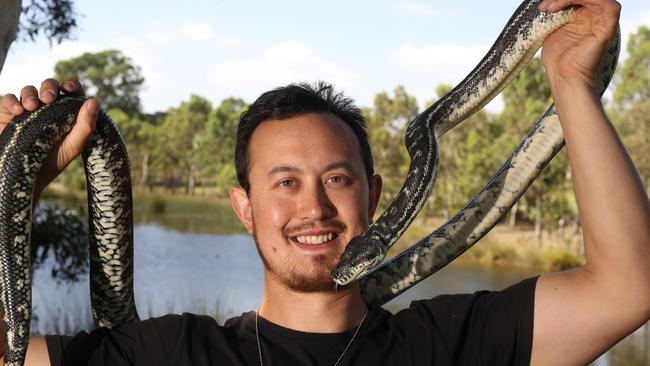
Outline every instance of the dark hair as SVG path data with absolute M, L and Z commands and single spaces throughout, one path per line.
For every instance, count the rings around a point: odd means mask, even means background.
M 248 178 L 248 171 L 250 162 L 248 148 L 253 131 L 263 122 L 270 119 L 282 120 L 309 113 L 330 113 L 336 116 L 346 123 L 353 131 L 359 142 L 367 177 L 369 182 L 374 173 L 373 162 L 366 129 L 366 121 L 359 108 L 355 106 L 352 100 L 340 92 L 336 92 L 330 84 L 323 82 L 312 84 L 306 83 L 292 84 L 263 93 L 241 116 L 237 132 L 237 138 L 235 150 L 235 162 L 237 178 L 241 187 L 249 192 L 250 186 Z

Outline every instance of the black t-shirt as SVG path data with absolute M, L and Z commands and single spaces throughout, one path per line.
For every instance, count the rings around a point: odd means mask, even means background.
M 431 300 L 415 301 L 408 308 L 393 315 L 378 306 L 370 308 L 367 317 L 355 339 L 341 361 L 341 365 L 529 365 L 532 345 L 533 309 L 536 278 L 530 278 L 499 292 L 482 291 L 471 294 L 439 296 Z M 168 315 L 118 327 L 111 330 L 100 328 L 89 333 L 81 332 L 72 337 L 64 336 L 46 336 L 51 365 L 260 365 L 255 330 L 255 312 L 250 312 L 228 320 L 221 326 L 211 317 L 186 313 L 182 315 Z M 334 365 L 354 333 L 354 329 L 341 333 L 305 333 L 281 327 L 259 317 L 259 329 L 264 366 L 283 365 Z

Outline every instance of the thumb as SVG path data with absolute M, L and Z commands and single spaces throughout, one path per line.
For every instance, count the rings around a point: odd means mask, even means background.
M 62 149 L 61 154 L 59 154 L 58 162 L 59 168 L 65 167 L 72 160 L 82 152 L 88 139 L 92 134 L 95 128 L 100 105 L 96 98 L 89 98 L 82 106 L 78 114 L 76 124 L 64 139 L 62 142 Z

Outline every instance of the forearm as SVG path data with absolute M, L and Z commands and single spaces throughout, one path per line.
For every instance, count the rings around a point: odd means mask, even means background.
M 591 88 L 583 83 L 556 82 L 553 85 L 553 95 L 564 131 L 572 172 L 573 181 L 583 232 L 588 269 L 601 278 L 608 281 L 612 278 L 615 283 L 624 278 L 632 286 L 645 288 L 645 293 L 649 293 L 650 279 L 650 205 L 639 176 L 632 162 L 615 130 L 603 111 L 599 98 Z
M 48 366 L 51 364 L 49 359 L 49 355 L 46 342 L 44 337 L 36 336 L 31 336 L 29 342 L 25 360 L 25 366 Z M 4 338 L 2 334 L 0 334 L 0 366 L 4 365 Z

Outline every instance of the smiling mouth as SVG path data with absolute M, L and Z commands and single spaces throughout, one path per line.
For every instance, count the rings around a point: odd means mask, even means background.
M 316 245 L 324 243 L 329 242 L 338 237 L 338 233 L 326 233 L 328 234 L 316 235 L 307 235 L 295 236 L 291 237 L 291 239 L 301 244 Z

